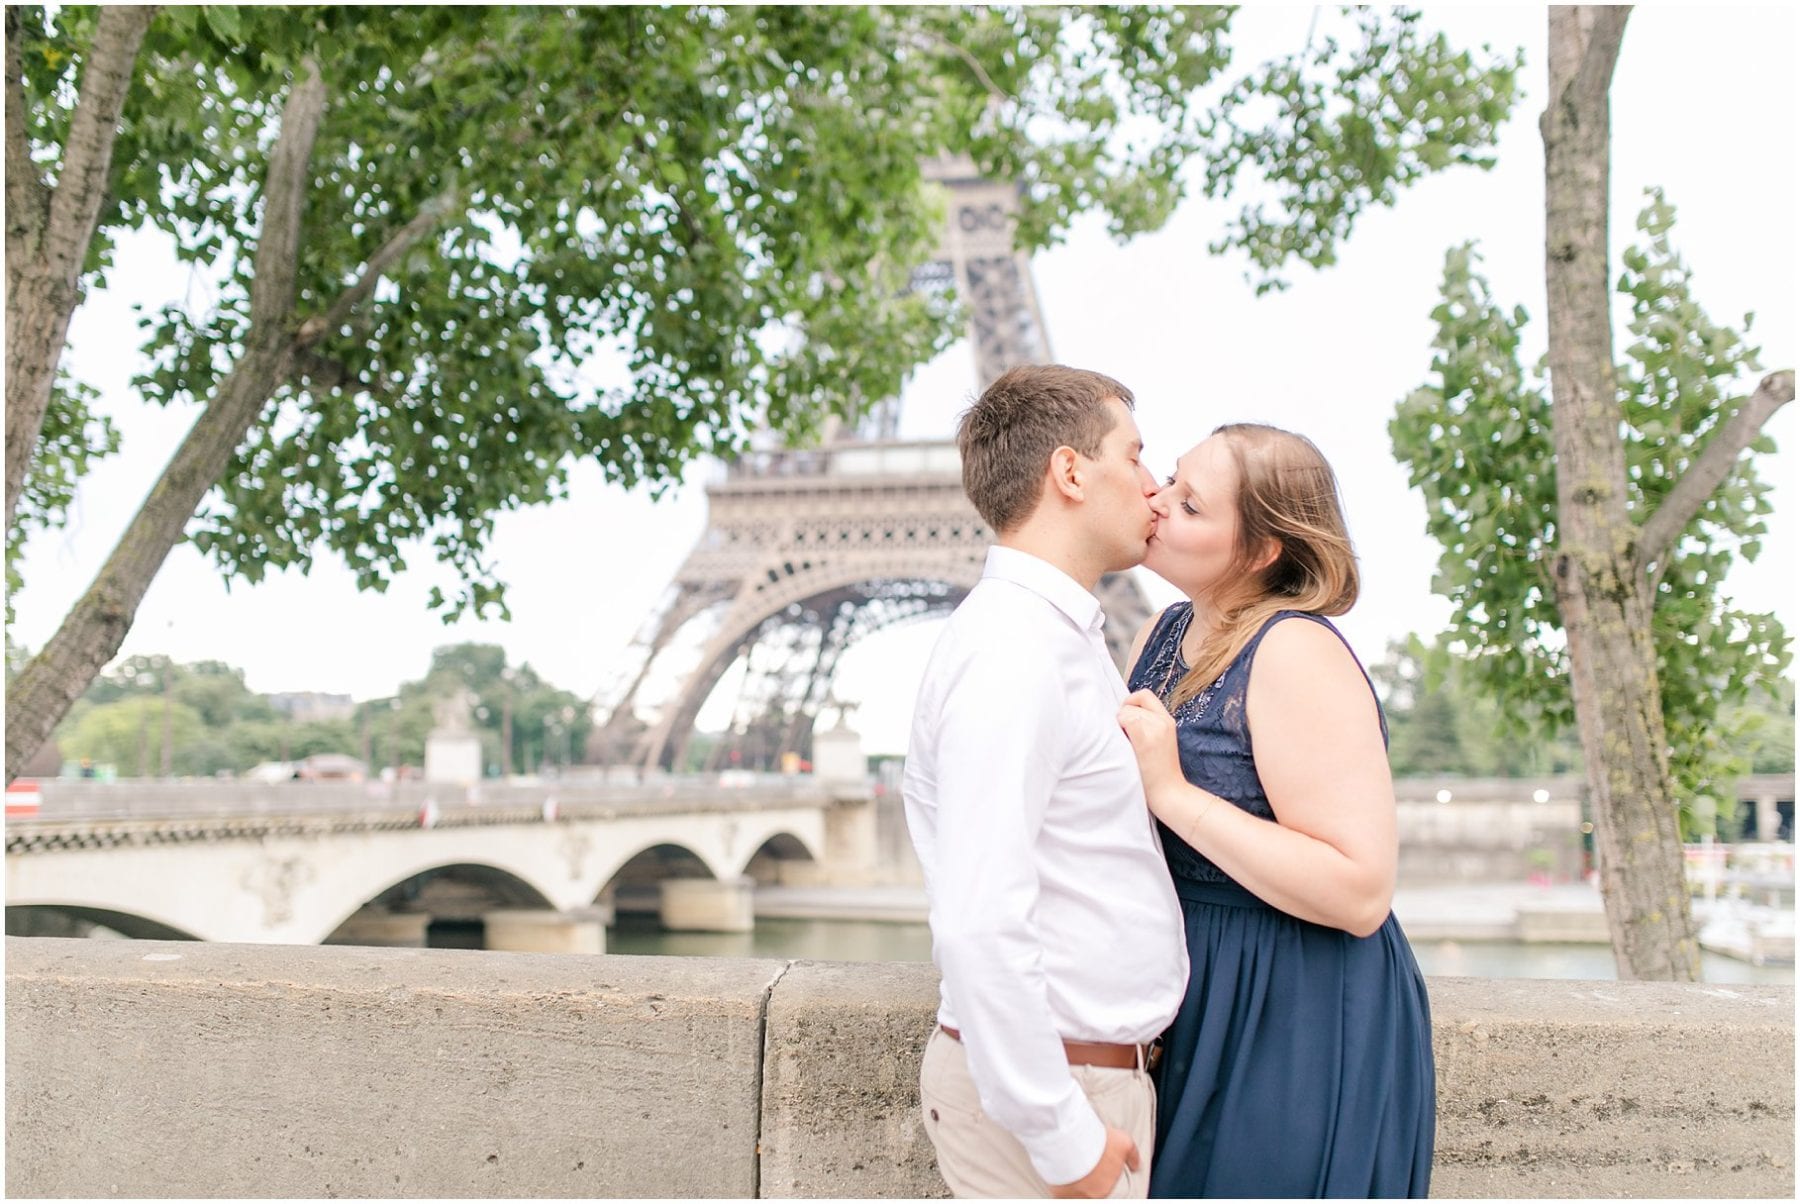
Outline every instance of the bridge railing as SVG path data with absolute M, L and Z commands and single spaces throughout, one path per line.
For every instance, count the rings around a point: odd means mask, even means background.
M 99 820 L 395 813 L 418 813 L 429 806 L 439 813 L 552 808 L 561 813 L 601 809 L 689 808 L 701 804 L 717 809 L 751 809 L 789 804 L 816 805 L 870 797 L 867 783 L 820 780 L 804 774 L 721 780 L 717 775 L 646 775 L 641 781 L 615 782 L 587 779 L 460 783 L 332 781 L 328 782 L 144 781 L 51 780 L 41 783 L 39 808 L 36 815 L 7 817 L 8 826 Z

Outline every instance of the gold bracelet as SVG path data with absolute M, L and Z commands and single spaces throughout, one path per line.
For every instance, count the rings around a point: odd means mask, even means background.
M 1195 840 L 1200 823 L 1206 814 L 1217 801 L 1219 797 L 1209 792 L 1203 792 L 1205 797 L 1203 805 L 1190 824 L 1187 842 L 1191 847 L 1198 847 Z

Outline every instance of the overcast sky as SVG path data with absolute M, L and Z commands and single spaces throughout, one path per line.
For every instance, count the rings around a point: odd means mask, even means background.
M 1364 596 L 1341 626 L 1366 660 L 1378 659 L 1389 639 L 1441 629 L 1449 606 L 1429 591 L 1438 548 L 1424 533 L 1424 504 L 1392 457 L 1386 426 L 1397 402 L 1428 379 L 1433 307 L 1446 248 L 1478 239 L 1496 300 L 1528 309 L 1527 363 L 1544 350 L 1542 149 L 1535 122 L 1544 102 L 1544 11 L 1540 8 L 1428 10 L 1458 44 L 1525 48 L 1524 92 L 1490 173 L 1459 169 L 1409 188 L 1395 208 L 1368 215 L 1327 272 L 1296 271 L 1289 292 L 1254 298 L 1239 260 L 1205 253 L 1233 206 L 1191 200 L 1162 231 L 1119 247 L 1091 220 L 1033 263 L 1055 358 L 1115 375 L 1136 391 L 1149 464 L 1159 473 L 1221 421 L 1268 421 L 1312 436 L 1337 469 L 1364 573 Z M 148 593 L 122 652 L 223 660 L 243 668 L 253 689 L 382 696 L 425 672 L 433 646 L 467 639 L 498 643 L 557 684 L 586 695 L 599 688 L 705 525 L 704 465 L 661 503 L 604 484 L 591 464 L 577 467 L 569 501 L 500 518 L 490 552 L 508 586 L 513 621 L 442 623 L 425 609 L 431 587 L 452 582 L 423 546 L 386 594 L 361 594 L 337 561 L 230 588 L 190 546 L 177 547 Z M 1613 90 L 1613 248 L 1628 244 L 1646 186 L 1661 185 L 1677 211 L 1675 242 L 1695 274 L 1695 292 L 1714 320 L 1733 323 L 1752 310 L 1765 370 L 1795 365 L 1795 19 L 1790 9 L 1643 7 L 1631 17 Z M 34 649 L 44 643 L 97 570 L 195 415 L 143 405 L 128 387 L 138 335 L 130 306 L 186 297 L 194 284 L 153 236 L 123 245 L 110 289 L 91 298 L 73 322 L 67 365 L 96 388 L 123 433 L 124 449 L 86 479 L 69 529 L 37 537 L 28 547 L 14 639 Z M 918 674 L 937 623 L 882 633 L 844 655 L 837 691 L 863 704 L 856 720 L 871 751 L 901 751 Z M 1800 626 L 1795 600 L 1795 406 L 1786 407 L 1769 428 L 1783 450 L 1761 462 L 1776 508 L 1760 561 L 1735 567 L 1725 589 L 1746 609 L 1775 611 L 1791 632 Z M 947 439 L 976 382 L 966 343 L 919 371 L 904 393 L 903 436 Z M 1304 43 L 1310 9 L 1245 12 L 1234 39 L 1243 63 Z M 1175 591 L 1140 569 L 1153 602 L 1174 601 Z

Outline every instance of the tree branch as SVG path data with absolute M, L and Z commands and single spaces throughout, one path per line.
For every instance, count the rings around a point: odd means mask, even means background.
M 141 42 L 156 10 L 152 8 L 104 7 L 82 67 L 79 96 L 72 117 L 55 188 L 47 194 L 30 156 L 15 19 L 8 14 L 7 199 L 14 200 L 13 170 L 22 154 L 25 170 L 18 187 L 26 194 L 20 221 L 35 221 L 36 229 L 15 231 L 9 214 L 6 245 L 8 294 L 6 304 L 6 523 L 11 526 L 39 440 L 72 315 L 80 299 L 79 284 L 109 185 L 115 141 Z
M 281 131 L 272 152 L 264 189 L 263 228 L 255 251 L 251 301 L 252 324 L 243 350 L 177 450 L 90 587 L 72 609 L 57 632 L 11 683 L 6 700 L 6 774 L 10 782 L 119 648 L 132 626 L 140 601 L 201 502 L 229 465 L 231 458 L 296 363 L 291 324 L 303 214 L 311 180 L 310 163 L 327 96 L 316 64 L 308 59 L 283 108 Z
M 1585 38 L 1580 65 L 1574 85 L 1586 95 L 1604 95 L 1609 89 L 1616 64 L 1626 23 L 1631 11 L 1630 5 L 1591 5 L 1584 8 L 1580 21 Z
M 1316 31 L 1321 9 L 1321 5 L 1312 5 L 1306 37 L 1301 54 L 1303 56 L 1310 51 Z
M 55 270 L 80 272 L 111 174 L 113 148 L 141 42 L 157 10 L 153 7 L 106 6 L 101 11 L 95 36 L 81 74 L 79 101 L 72 117 L 65 152 L 51 203 L 45 250 Z
M 1014 98 L 997 85 L 975 57 L 966 49 L 933 30 L 922 30 L 923 35 L 940 47 L 948 50 L 963 62 L 974 74 L 993 99 L 1002 102 L 1011 102 Z
M 325 109 L 326 91 L 316 62 L 309 57 L 302 63 L 303 76 L 292 87 L 282 113 L 281 132 L 272 153 L 264 191 L 264 219 L 255 254 L 255 272 L 250 291 L 251 327 L 269 333 L 284 327 L 293 308 L 303 213 L 310 186 L 310 159 Z
M 17 287 L 12 278 L 22 267 L 22 257 L 42 233 L 48 193 L 41 174 L 31 155 L 27 128 L 20 43 L 21 32 L 18 8 L 8 4 L 5 14 L 5 140 L 5 195 L 7 211 L 7 268 L 10 287 Z
M 1795 397 L 1794 370 L 1783 370 L 1764 377 L 1750 397 L 1744 400 L 1712 437 L 1653 514 L 1643 524 L 1637 540 L 1638 560 L 1649 572 L 1652 587 L 1661 580 L 1676 540 L 1728 476 L 1742 453 L 1754 440 L 1771 415 Z
M 450 187 L 428 201 L 408 223 L 395 233 L 367 260 L 357 281 L 337 297 L 325 313 L 308 319 L 301 327 L 296 340 L 297 349 L 307 349 L 347 321 L 357 306 L 370 296 L 383 273 L 456 207 L 457 191 Z

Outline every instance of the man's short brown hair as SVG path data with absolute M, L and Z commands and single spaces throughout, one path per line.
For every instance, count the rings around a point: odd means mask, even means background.
M 957 434 L 965 493 L 996 535 L 1012 530 L 1029 518 L 1038 503 L 1042 479 L 1052 452 L 1064 445 L 1089 458 L 1098 457 L 1102 441 L 1115 424 L 1105 402 L 1116 397 L 1129 408 L 1135 404 L 1132 392 L 1116 380 L 1098 373 L 1057 365 L 1028 365 L 1011 369 L 995 380 L 960 418 Z

